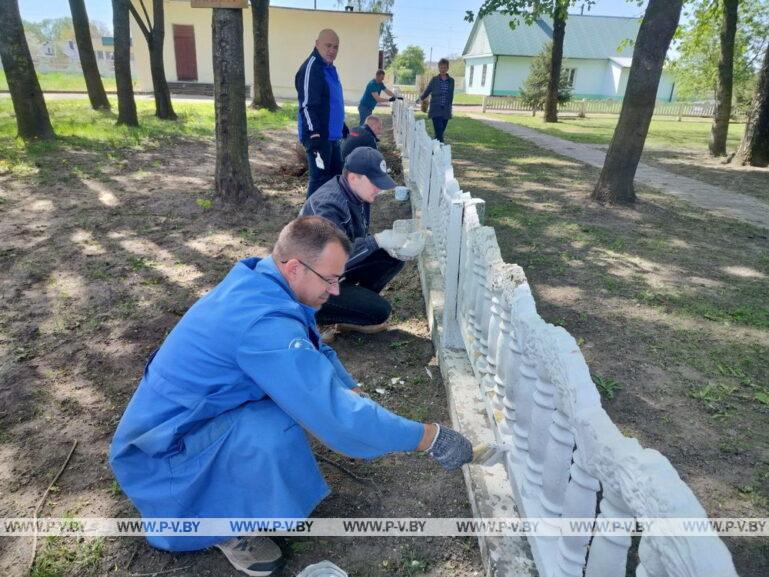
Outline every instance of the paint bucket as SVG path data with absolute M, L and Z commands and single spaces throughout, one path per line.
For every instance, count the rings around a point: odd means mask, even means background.
M 297 577 L 348 577 L 347 571 L 346 572 L 330 561 L 325 560 L 318 563 L 307 566 L 302 572 L 297 575 Z
M 396 200 L 400 201 L 404 201 L 408 200 L 409 196 L 409 191 L 408 187 L 404 186 L 396 186 L 394 196 Z

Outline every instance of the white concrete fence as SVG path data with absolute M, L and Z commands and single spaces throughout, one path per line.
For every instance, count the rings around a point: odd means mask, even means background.
M 655 450 L 642 448 L 637 440 L 625 437 L 604 411 L 588 367 L 575 339 L 564 329 L 547 323 L 538 315 L 534 298 L 522 267 L 503 262 L 493 227 L 483 226 L 484 202 L 462 191 L 453 173 L 450 147 L 429 138 L 423 120 L 415 121 L 414 110 L 400 101 L 393 106 L 394 136 L 402 153 L 417 224 L 430 231 L 443 287 L 443 334 L 436 339 L 439 346 L 466 350 L 497 441 L 512 444 L 506 465 L 512 493 L 522 517 L 642 518 L 659 517 L 707 518 L 704 509 L 667 459 Z M 540 577 L 625 577 L 631 537 L 595 536 L 591 541 L 586 537 L 530 537 L 528 541 Z M 705 576 L 712 577 L 737 577 L 730 554 L 715 533 L 708 537 L 641 537 L 638 554 L 640 561 L 635 574 L 641 577 Z

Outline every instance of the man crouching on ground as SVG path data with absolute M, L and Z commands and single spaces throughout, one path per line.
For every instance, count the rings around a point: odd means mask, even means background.
M 241 260 L 218 285 L 189 309 L 145 366 L 144 375 L 119 424 L 110 449 L 110 464 L 122 489 L 145 518 L 169 517 L 226 518 L 306 518 L 329 491 L 309 446 L 306 430 L 335 451 L 357 458 L 371 458 L 398 451 L 426 451 L 447 470 L 457 469 L 472 459 L 472 447 L 462 435 L 446 427 L 407 420 L 357 394 L 356 384 L 330 347 L 322 343 L 315 322 L 315 311 L 338 292 L 351 244 L 334 225 L 321 217 L 303 217 L 289 223 L 281 232 L 271 257 Z M 197 536 L 154 536 L 147 537 L 152 546 L 171 551 L 188 551 L 217 546 L 237 569 L 251 575 L 268 575 L 281 566 L 281 550 L 267 537 Z
M 394 188 L 396 184 L 388 174 L 385 161 L 380 151 L 367 147 L 361 147 L 354 150 L 347 156 L 341 176 L 333 177 L 306 200 L 299 214 L 322 216 L 336 225 L 352 243 L 352 250 L 338 294 L 331 296 L 318 312 L 317 320 L 320 325 L 328 325 L 323 337 L 328 342 L 333 339 L 334 331 L 354 331 L 371 334 L 386 330 L 391 310 L 391 304 L 379 294 L 404 266 L 404 261 L 416 258 L 424 247 L 424 239 L 419 232 L 409 234 L 388 230 L 369 235 L 370 207 L 382 190 Z

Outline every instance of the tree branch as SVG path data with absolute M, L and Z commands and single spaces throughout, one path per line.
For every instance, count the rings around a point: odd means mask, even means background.
M 128 5 L 129 11 L 133 16 L 139 27 L 145 37 L 148 44 L 151 43 L 152 33 L 148 27 L 150 21 L 147 15 L 147 24 L 143 21 L 140 15 L 133 4 L 133 2 L 129 0 Z M 144 8 L 145 15 L 147 14 L 143 4 L 142 0 L 140 0 L 143 10 Z

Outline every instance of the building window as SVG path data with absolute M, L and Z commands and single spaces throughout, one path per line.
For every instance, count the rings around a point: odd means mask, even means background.
M 97 53 L 97 59 L 100 60 L 104 60 L 104 53 L 102 50 L 98 50 Z
M 54 51 L 53 47 L 49 44 L 46 44 L 43 49 L 43 51 L 44 55 L 49 56 L 54 56 Z
M 482 68 L 481 77 L 481 86 L 485 86 L 486 82 L 487 70 L 487 64 L 483 64 Z
M 474 70 L 474 65 L 471 65 L 470 68 L 469 77 L 468 86 L 472 86 L 473 82 Z
M 576 72 L 576 68 L 564 68 L 562 74 L 566 76 L 568 85 L 571 88 L 573 88 L 575 79 Z
M 72 40 L 71 39 L 68 43 L 70 49 L 74 50 L 74 41 Z

